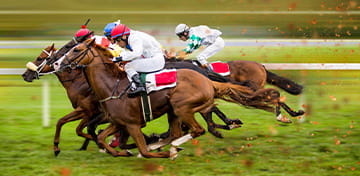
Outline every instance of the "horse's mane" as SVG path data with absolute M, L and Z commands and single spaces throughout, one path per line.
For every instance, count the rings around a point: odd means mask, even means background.
M 113 56 L 109 49 L 99 44 L 94 44 L 94 48 L 100 53 L 101 53 L 101 57 L 105 57 L 105 59 L 103 59 L 103 61 L 108 70 L 111 70 L 114 75 L 123 76 L 125 75 L 126 76 L 125 72 L 120 70 L 118 65 L 111 60 Z M 92 39 L 87 39 L 90 40 Z
M 103 52 L 101 53 L 105 54 L 103 55 L 109 57 L 113 57 L 112 53 L 109 51 L 109 49 L 99 44 L 95 44 L 95 48 L 99 49 L 101 51 Z

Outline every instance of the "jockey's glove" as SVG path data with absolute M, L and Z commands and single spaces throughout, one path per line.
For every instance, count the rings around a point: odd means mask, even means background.
M 123 61 L 121 56 L 117 57 L 113 57 L 112 61 L 115 63 Z

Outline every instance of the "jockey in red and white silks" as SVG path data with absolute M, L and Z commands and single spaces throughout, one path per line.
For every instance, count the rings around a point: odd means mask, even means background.
M 129 29 L 126 25 L 120 24 L 113 29 L 111 33 L 112 38 L 120 47 L 128 49 L 120 53 L 120 56 L 113 59 L 114 62 L 125 61 L 131 61 L 126 64 L 124 68 L 129 80 L 135 82 L 136 89 L 128 95 L 135 95 L 141 92 L 145 91 L 145 89 L 141 83 L 139 77 L 138 72 L 151 72 L 160 70 L 164 68 L 165 63 L 164 54 L 162 50 L 161 44 L 152 36 L 146 33 Z

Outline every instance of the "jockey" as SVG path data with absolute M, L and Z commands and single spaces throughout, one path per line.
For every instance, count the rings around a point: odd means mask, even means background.
M 195 50 L 199 48 L 201 46 L 206 46 L 206 47 L 197 57 L 197 59 L 200 63 L 202 67 L 207 68 L 209 69 L 207 59 L 215 54 L 224 48 L 224 40 L 219 36 L 223 33 L 218 30 L 214 29 L 210 29 L 208 26 L 204 25 L 197 26 L 193 27 L 189 27 L 188 25 L 184 24 L 180 24 L 175 28 L 175 32 L 179 39 L 183 41 L 191 40 L 187 47 L 178 53 L 179 58 L 184 58 L 185 56 L 186 55 L 191 53 Z
M 146 33 L 129 29 L 125 24 L 119 24 L 111 31 L 111 37 L 120 47 L 128 49 L 122 52 L 121 52 L 119 57 L 114 57 L 112 62 L 129 61 L 124 67 L 126 73 L 129 80 L 133 82 L 135 87 L 129 94 L 130 97 L 133 97 L 142 92 L 146 92 L 145 86 L 141 83 L 140 78 L 138 72 L 151 72 L 160 70 L 164 68 L 165 62 L 163 52 L 160 43 L 152 36 Z
M 116 27 L 116 26 L 120 24 L 120 20 L 118 20 L 118 21 L 110 23 L 107 24 L 104 28 L 104 36 L 107 37 L 108 40 L 111 41 L 112 41 L 111 37 L 111 33 L 112 29 Z
M 91 33 L 91 32 L 90 30 L 85 27 L 87 27 L 86 25 L 82 25 L 81 28 L 82 29 L 80 29 L 76 32 L 74 36 L 77 41 L 79 41 L 81 37 L 86 36 L 84 35 L 88 35 L 86 39 L 89 38 L 90 38 L 94 35 L 89 33 Z
M 119 56 L 119 55 L 122 50 L 120 47 L 114 44 L 112 44 L 111 35 L 111 30 L 116 26 L 120 24 L 120 20 L 118 20 L 118 21 L 110 23 L 107 24 L 104 29 L 104 36 L 96 35 L 92 35 L 94 34 L 89 35 L 87 34 L 90 34 L 92 32 L 88 29 L 87 29 L 85 25 L 82 25 L 80 30 L 77 31 L 75 35 L 75 39 L 76 37 L 77 41 L 80 41 L 80 38 L 86 35 L 87 35 L 86 38 L 81 39 L 84 40 L 91 38 L 91 39 L 95 39 L 95 41 L 96 43 L 103 46 L 104 47 L 109 49 L 109 50 L 112 54 L 115 57 Z

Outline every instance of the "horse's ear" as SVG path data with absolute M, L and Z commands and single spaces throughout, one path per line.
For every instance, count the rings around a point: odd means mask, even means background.
M 89 45 L 93 46 L 94 45 L 96 44 L 95 39 L 96 41 L 95 37 L 94 39 L 91 39 L 90 43 L 89 41 Z
M 54 43 L 53 43 L 50 48 L 50 50 L 53 50 L 55 45 Z

